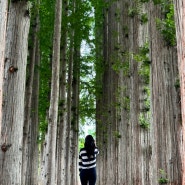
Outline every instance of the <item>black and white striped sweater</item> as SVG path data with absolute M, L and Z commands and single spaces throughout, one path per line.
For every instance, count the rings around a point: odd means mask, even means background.
M 87 155 L 87 153 L 85 149 L 86 148 L 82 148 L 80 151 L 79 156 L 79 171 L 81 171 L 83 169 L 88 169 L 96 167 L 96 158 L 99 153 L 98 148 L 95 148 L 94 154 L 95 154 L 93 158 L 93 156 L 89 159 Z

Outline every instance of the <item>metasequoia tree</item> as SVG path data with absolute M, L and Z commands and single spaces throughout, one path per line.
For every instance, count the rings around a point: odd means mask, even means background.
M 150 3 L 150 26 L 149 30 L 150 36 L 150 43 L 151 71 L 151 111 L 152 115 L 151 128 L 151 147 L 152 145 L 151 152 L 152 152 L 151 159 L 151 171 L 153 175 L 152 180 L 152 184 L 156 183 L 157 179 L 160 183 L 160 178 L 165 178 L 169 184 L 181 184 L 182 178 L 182 169 L 181 148 L 182 146 L 180 133 L 182 133 L 182 125 L 180 117 L 180 110 L 179 87 L 178 83 L 179 79 L 178 72 L 177 51 L 175 45 L 175 35 L 173 21 L 174 21 L 173 14 L 173 5 L 170 1 L 163 8 L 163 4 Z M 163 26 L 163 23 L 171 21 L 171 28 Z M 156 27 L 156 18 L 158 22 Z
M 174 0 L 175 8 L 175 18 L 176 28 L 177 46 L 178 62 L 179 72 L 180 84 L 181 100 L 181 104 L 182 122 L 182 128 L 183 126 L 182 134 L 183 140 L 181 153 L 182 157 L 182 184 L 185 184 L 185 150 L 184 146 L 185 130 L 185 75 L 184 71 L 185 67 L 185 44 L 184 46 L 185 40 L 185 17 L 185 11 L 184 7 L 185 5 L 183 0 Z
M 4 61 L 5 45 L 5 36 L 6 30 L 7 16 L 8 0 L 4 0 L 6 1 L 0 1 L 0 21 L 1 19 L 0 26 L 0 41 L 1 45 L 0 50 L 0 134 L 1 132 L 1 127 L 2 111 L 2 103 L 3 95 L 2 97 L 3 92 L 2 87 L 3 89 L 3 81 L 4 65 Z
M 33 81 L 34 81 L 33 85 L 32 94 L 32 103 L 31 122 L 30 128 L 29 130 L 30 140 L 29 159 L 29 173 L 27 173 L 27 185 L 31 185 L 39 183 L 38 182 L 38 175 L 39 159 L 38 142 L 39 132 L 38 128 L 39 122 L 38 114 L 39 100 L 39 86 L 40 74 L 38 68 L 38 67 L 40 64 L 40 44 L 38 38 L 36 42 L 35 64 L 34 77 Z M 37 19 L 38 27 L 39 25 L 38 16 Z
M 67 64 L 67 38 L 68 32 L 67 25 L 67 21 L 65 21 L 67 17 L 68 11 L 68 1 L 66 0 L 64 1 L 63 2 L 63 6 L 62 24 L 61 43 L 61 55 L 60 74 L 60 82 L 59 101 L 59 111 L 58 126 L 57 149 L 57 185 L 65 184 L 65 180 L 66 168 L 65 169 L 66 163 L 65 165 L 66 153 L 65 149 L 66 143 L 66 125 L 67 123 L 66 118 L 67 114 L 66 107 L 66 84 Z
M 24 98 L 25 90 L 26 70 L 28 38 L 29 27 L 30 23 L 29 10 L 29 5 L 24 1 L 10 2 L 9 9 L 6 38 L 5 64 L 4 79 L 3 102 L 3 114 L 1 136 L 0 140 L 1 144 L 0 157 L 0 172 L 1 170 L 0 184 L 21 184 L 22 171 L 22 143 L 23 135 L 24 113 Z
M 80 76 L 80 50 L 81 40 L 79 40 L 78 30 L 79 29 L 75 29 L 74 36 L 75 40 L 74 45 L 74 64 L 73 71 L 72 90 L 72 115 L 71 126 L 72 124 L 71 131 L 72 135 L 71 140 L 71 149 L 72 153 L 71 157 L 71 161 L 72 169 L 71 167 L 72 174 L 71 181 L 71 185 L 75 184 L 79 184 L 77 183 L 78 171 L 78 139 L 79 121 L 79 94 Z M 77 26 L 75 27 L 77 28 Z
M 23 131 L 23 156 L 22 175 L 23 173 L 22 180 L 22 184 L 26 184 L 27 185 L 32 184 L 36 184 L 37 180 L 38 173 L 37 168 L 38 170 L 38 147 L 37 143 L 38 135 L 38 105 L 39 83 L 39 72 L 38 68 L 40 61 L 40 56 L 39 41 L 38 37 L 39 25 L 39 14 L 38 9 L 32 17 L 33 18 L 33 22 L 31 27 L 31 31 L 30 38 L 33 42 L 31 42 L 32 46 L 31 46 L 29 51 L 30 53 L 30 58 L 27 69 L 27 78 L 25 100 L 25 117 Z M 37 3 L 39 4 L 39 0 Z
M 101 153 L 98 167 L 98 171 L 101 178 L 98 180 L 98 184 L 156 184 L 163 180 L 171 184 L 179 184 L 181 181 L 181 171 L 173 169 L 182 169 L 180 152 L 181 146 L 179 133 L 181 133 L 181 126 L 179 116 L 180 109 L 179 104 L 178 80 L 177 59 L 176 51 L 172 44 L 174 44 L 174 38 L 167 38 L 167 42 L 162 39 L 166 39 L 165 35 L 161 35 L 163 27 L 162 19 L 166 17 L 170 18 L 173 24 L 172 15 L 164 15 L 164 11 L 168 13 L 172 13 L 171 3 L 167 1 L 167 4 L 161 3 L 142 1 L 128 1 L 107 2 L 106 7 L 103 13 L 104 20 L 103 47 L 103 62 L 104 70 L 102 76 L 102 100 L 97 101 L 97 106 L 100 113 L 97 114 L 97 140 Z M 178 156 L 176 160 L 173 156 Z M 101 81 L 101 77 L 97 78 Z
M 70 40 L 69 50 L 68 67 L 68 77 L 67 81 L 68 85 L 67 90 L 67 118 L 66 135 L 66 159 L 65 163 L 66 169 L 66 177 L 65 175 L 66 181 L 66 185 L 70 185 L 71 183 L 71 176 L 70 169 L 72 168 L 71 163 L 71 153 L 72 155 L 71 146 L 71 141 L 72 135 L 71 130 L 71 126 L 72 116 L 71 118 L 72 112 L 72 88 L 73 70 L 73 63 L 74 45 L 74 30 L 72 29 L 69 34 Z
M 24 184 L 28 185 L 31 180 L 30 175 L 29 175 L 31 171 L 30 167 L 31 163 L 30 163 L 33 159 L 30 162 L 31 152 L 34 150 L 29 150 L 33 147 L 30 145 L 34 142 L 31 141 L 33 141 L 29 133 L 32 132 L 31 127 L 31 126 L 35 125 L 39 126 L 37 122 L 31 122 L 32 102 L 32 101 L 37 100 L 37 98 L 32 96 L 33 89 L 34 76 L 36 68 L 35 64 L 36 62 L 38 63 L 40 59 L 37 57 L 39 57 L 37 53 L 38 53 L 39 48 L 38 43 L 38 32 L 39 24 L 38 19 L 39 21 L 38 14 L 38 10 L 36 14 L 35 14 L 33 19 L 34 19 L 32 27 L 32 32 L 31 36 L 32 44 L 30 51 L 30 61 L 28 65 L 27 73 L 28 78 L 27 79 L 26 87 L 25 104 L 25 115 L 23 131 L 23 156 L 22 175 L 23 173 L 22 180 L 22 185 Z M 36 78 L 36 82 L 38 81 Z M 36 85 L 37 83 L 34 86 L 37 87 Z M 35 133 L 36 135 L 37 137 L 37 133 Z M 35 90 L 38 88 L 34 89 Z
M 48 142 L 47 144 L 48 150 L 46 154 L 46 160 L 45 181 L 47 185 L 55 184 L 56 180 L 56 172 L 55 168 L 56 162 L 56 143 L 57 129 L 58 109 L 59 89 L 59 83 L 60 55 L 60 48 L 61 28 L 62 8 L 62 2 L 61 0 L 57 0 L 55 6 L 55 17 L 54 30 L 53 43 L 52 64 L 52 71 L 51 88 L 50 105 L 49 109 L 48 124 L 48 136 L 47 140 Z

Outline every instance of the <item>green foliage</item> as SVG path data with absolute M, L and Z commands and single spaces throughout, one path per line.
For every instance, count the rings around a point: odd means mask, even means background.
M 140 0 L 140 2 L 145 3 L 151 1 L 149 0 Z
M 174 17 L 174 5 L 172 1 L 170 0 L 161 0 L 160 2 L 162 13 L 163 13 L 165 18 L 161 20 L 162 19 L 157 18 L 156 20 L 156 24 L 157 28 L 160 32 L 162 35 L 168 46 L 175 46 L 176 44 L 176 33 Z
M 175 88 L 178 89 L 180 88 L 180 80 L 181 79 L 177 78 L 175 84 Z
M 129 62 L 130 58 L 130 54 L 127 52 L 122 52 L 121 55 L 122 55 L 122 59 L 119 59 L 117 56 L 117 58 L 113 56 L 112 59 L 114 62 L 112 66 L 112 69 L 117 72 L 120 72 L 122 69 L 124 76 L 130 75 L 129 74 L 129 70 L 130 66 L 129 68 L 130 64 Z
M 123 108 L 128 111 L 130 110 L 130 100 L 129 96 L 125 96 L 127 97 L 123 97 Z
M 117 131 L 114 131 L 113 134 L 116 139 L 120 139 L 121 138 L 121 134 Z
M 133 18 L 137 15 L 139 15 L 139 12 L 137 8 L 129 8 L 128 11 L 128 16 L 132 18 Z
M 134 0 L 133 3 L 132 7 L 128 8 L 128 16 L 132 18 L 134 18 L 136 16 L 141 14 L 142 7 L 142 3 L 144 3 L 140 0 Z
M 141 19 L 141 24 L 146 24 L 148 21 L 148 17 L 147 13 L 143 13 L 142 15 L 141 13 L 141 18 L 140 21 Z
M 85 124 L 87 118 L 90 120 L 94 120 L 95 118 L 95 102 L 96 94 L 95 75 L 95 70 L 92 62 L 94 61 L 94 57 L 90 55 L 88 56 L 89 55 L 82 57 L 81 68 L 81 75 L 80 80 L 81 78 L 80 91 L 80 118 L 82 123 Z
M 160 4 L 161 4 L 162 0 L 153 0 L 153 2 L 155 5 Z
M 149 53 L 149 45 L 147 41 L 146 44 L 145 42 L 143 46 L 139 48 L 139 52 L 141 56 L 142 55 L 145 60 L 146 55 Z
M 127 39 L 128 38 L 129 30 L 127 25 L 124 25 L 123 28 L 124 35 Z
M 151 63 L 149 59 L 149 46 L 147 41 L 143 46 L 139 48 L 139 52 L 138 54 L 134 54 L 133 56 L 136 61 L 141 63 L 141 65 L 139 67 L 139 74 L 142 78 L 146 84 L 149 84 L 150 70 L 150 63 Z
M 84 147 L 85 138 L 79 138 L 79 150 Z
M 48 126 L 48 122 L 46 120 L 42 119 L 41 120 L 39 126 L 39 130 L 40 132 L 39 133 L 38 142 L 43 142 L 45 138 L 45 133 L 47 132 Z
M 139 124 L 141 127 L 141 128 L 145 129 L 149 129 L 150 124 L 149 120 L 145 117 L 143 113 L 140 113 L 139 118 Z
M 161 176 L 158 180 L 159 184 L 165 184 L 169 182 L 170 181 L 166 178 L 166 174 L 164 170 L 162 169 L 160 169 L 159 172 Z

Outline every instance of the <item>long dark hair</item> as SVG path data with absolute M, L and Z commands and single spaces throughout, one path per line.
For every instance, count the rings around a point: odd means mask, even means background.
M 85 143 L 84 146 L 87 153 L 88 158 L 90 158 L 92 155 L 94 157 L 95 146 L 95 142 L 94 138 L 90 135 L 87 135 L 85 139 Z

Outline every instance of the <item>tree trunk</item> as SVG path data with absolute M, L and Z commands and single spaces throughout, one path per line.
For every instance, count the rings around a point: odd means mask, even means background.
M 57 168 L 57 185 L 61 185 L 65 184 L 65 178 L 66 170 L 65 166 L 66 154 L 66 134 L 67 120 L 66 122 L 67 117 L 66 104 L 67 100 L 66 95 L 66 74 L 67 68 L 66 64 L 67 60 L 67 37 L 68 33 L 66 28 L 67 28 L 66 22 L 64 21 L 62 21 L 62 27 L 61 46 L 61 67 L 60 72 L 61 70 L 60 77 L 60 89 L 59 112 L 59 121 L 57 143 Z M 67 1 L 63 1 L 63 14 L 62 18 L 65 19 L 67 16 L 68 11 L 67 10 L 68 6 L 68 2 Z
M 152 144 L 151 169 L 151 173 L 153 174 L 151 183 L 155 184 L 161 177 L 169 179 L 167 184 L 180 185 L 182 181 L 182 176 L 181 172 L 182 168 L 181 163 L 181 138 L 180 133 L 182 133 L 182 126 L 181 121 L 179 118 L 180 111 L 179 92 L 178 86 L 177 88 L 176 85 L 178 78 L 177 51 L 175 47 L 169 46 L 167 42 L 163 38 L 156 26 L 156 18 L 162 19 L 163 17 L 160 6 L 151 3 L 150 10 L 150 26 L 149 31 L 151 40 L 150 41 L 150 45 L 152 49 L 150 52 L 152 64 L 151 65 L 151 95 L 152 100 L 151 105 L 152 116 L 151 131 Z
M 74 38 L 77 38 L 75 39 L 74 60 L 73 74 L 72 89 L 72 113 L 71 130 L 72 134 L 71 143 L 71 148 L 72 152 L 71 159 L 71 164 L 72 168 L 71 173 L 72 171 L 71 180 L 71 185 L 76 184 L 78 184 L 78 143 L 78 139 L 79 121 L 79 95 L 80 77 L 80 49 L 81 43 L 77 42 L 79 41 L 79 36 L 76 34 L 75 34 Z M 77 33 L 76 29 L 75 32 L 75 33 Z
M 38 157 L 39 157 L 38 145 L 39 129 L 38 131 L 39 123 L 38 113 L 39 99 L 39 72 L 38 68 L 40 65 L 40 45 L 38 39 L 36 43 L 35 67 L 34 76 L 34 80 L 32 92 L 32 106 L 31 121 L 30 132 L 29 134 L 31 139 L 30 140 L 30 146 L 31 146 L 29 150 L 29 165 L 30 163 L 29 170 L 29 174 L 28 183 L 25 185 L 37 185 L 38 181 L 38 175 L 39 161 Z
M 97 140 L 100 150 L 100 154 L 97 166 L 100 178 L 97 183 L 102 185 L 117 184 L 133 184 L 137 185 L 146 184 L 158 184 L 161 175 L 159 171 L 163 171 L 168 175 L 162 178 L 169 178 L 169 184 L 178 184 L 181 180 L 181 176 L 180 171 L 174 169 L 181 169 L 181 162 L 180 151 L 181 145 L 179 133 L 181 133 L 181 129 L 179 117 L 178 91 L 175 87 L 175 82 L 178 77 L 178 72 L 176 62 L 176 53 L 175 49 L 166 47 L 156 27 L 155 19 L 161 15 L 159 5 L 154 7 L 153 2 L 140 4 L 139 2 L 129 1 L 120 1 L 112 3 L 104 10 L 104 69 L 102 77 L 102 100 L 100 98 L 97 105 L 99 112 L 97 115 Z M 150 94 L 149 85 L 149 73 L 150 65 L 144 66 L 144 61 L 150 63 L 148 55 L 150 50 L 152 65 L 151 85 L 152 97 L 152 109 L 145 107 L 146 101 L 149 101 Z M 150 38 L 148 35 L 148 25 L 142 25 L 140 14 L 143 12 L 150 13 Z M 152 111 L 153 120 L 148 129 L 141 126 L 140 119 L 142 114 L 142 120 L 150 122 L 150 111 Z M 149 37 L 150 40 L 145 58 L 141 59 L 141 49 L 148 41 Z M 179 156 L 174 160 L 174 155 Z M 146 76 L 145 70 L 148 71 Z
M 59 80 L 60 60 L 60 48 L 61 28 L 62 6 L 62 2 L 61 0 L 57 0 L 55 6 L 55 19 L 54 32 L 53 45 L 52 66 L 52 73 L 51 92 L 50 103 L 48 125 L 48 148 L 47 159 L 46 180 L 46 184 L 48 185 L 52 185 L 56 183 L 56 172 L 55 168 L 56 162 L 56 145 L 57 129 L 58 109 L 59 89 Z
M 30 21 L 27 8 L 27 3 L 22 1 L 20 2 L 10 3 L 8 21 L 7 27 L 6 42 L 6 48 L 5 57 L 6 59 L 4 77 L 4 97 L 3 114 L 1 136 L 0 164 L 1 172 L 0 184 L 13 184 L 11 185 L 21 184 L 21 180 L 22 174 L 21 170 L 22 166 L 22 144 L 23 134 L 24 112 L 24 100 L 25 88 L 26 72 L 27 52 L 28 40 L 28 36 Z
M 174 0 L 175 4 L 175 13 L 176 31 L 177 42 L 178 60 L 178 66 L 180 75 L 179 76 L 180 80 L 181 104 L 182 124 L 182 129 L 183 127 L 182 133 L 182 137 L 183 137 L 181 145 L 182 145 L 181 153 L 182 163 L 182 185 L 184 185 L 185 183 L 185 149 L 184 145 L 185 131 L 185 71 L 184 73 L 185 65 L 185 44 L 184 46 L 185 40 L 185 10 L 184 8 L 185 4 L 183 0 Z
M 28 65 L 28 75 L 26 91 L 25 102 L 25 117 L 23 131 L 23 156 L 22 175 L 23 173 L 22 180 L 22 185 L 28 185 L 30 180 L 29 173 L 30 175 L 30 165 L 32 164 L 29 164 L 30 156 L 30 149 L 32 146 L 30 145 L 32 140 L 31 141 L 31 136 L 28 134 L 32 131 L 30 129 L 32 125 L 32 124 L 36 124 L 35 123 L 31 123 L 31 119 L 32 105 L 33 98 L 32 97 L 33 86 L 34 76 L 34 70 L 36 69 L 35 64 L 37 59 L 38 60 L 40 59 L 36 58 L 36 53 L 38 48 L 37 43 L 38 45 L 38 35 L 37 37 L 38 31 L 38 16 L 34 19 L 33 32 L 31 36 L 32 38 L 33 44 L 32 48 L 30 52 L 31 57 L 30 58 L 30 62 Z
M 7 17 L 8 1 L 9 0 L 3 0 L 5 1 L 0 1 L 0 21 L 1 19 L 0 26 L 0 41 L 1 45 L 0 50 L 0 132 L 1 134 L 1 129 L 2 113 L 2 109 L 3 93 L 3 79 L 4 69 L 4 65 L 5 57 L 4 59 L 5 49 L 5 37 L 6 29 Z
M 74 43 L 74 32 L 72 29 L 70 37 L 70 42 L 69 51 L 70 49 L 69 55 L 68 78 L 67 99 L 67 119 L 66 136 L 66 165 L 65 163 L 66 169 L 66 175 L 65 179 L 66 181 L 66 185 L 71 185 L 71 176 L 72 178 L 71 169 L 72 169 L 71 162 L 71 153 L 72 155 L 71 146 L 71 136 L 72 138 L 71 131 L 71 123 L 72 119 L 71 115 L 72 103 L 72 88 L 73 70 L 73 65 Z

